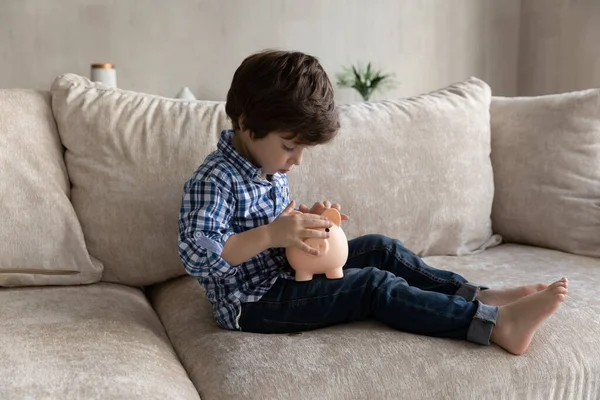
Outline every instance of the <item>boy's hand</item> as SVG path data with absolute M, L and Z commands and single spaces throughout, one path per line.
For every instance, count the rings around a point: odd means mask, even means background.
M 322 203 L 317 201 L 309 211 L 308 207 L 302 203 L 299 207 L 299 210 L 304 213 L 317 214 L 319 215 L 328 208 L 335 208 L 340 212 L 342 220 L 349 220 L 348 216 L 344 214 L 341 214 L 341 209 L 340 205 L 336 203 L 332 203 L 328 201 Z
M 284 247 L 295 246 L 312 255 L 319 255 L 318 250 L 311 247 L 304 242 L 303 239 L 310 238 L 328 238 L 330 233 L 317 229 L 329 228 L 333 225 L 327 218 L 319 215 L 311 214 L 293 214 L 295 203 L 293 200 L 280 215 L 272 222 L 267 227 L 271 247 Z

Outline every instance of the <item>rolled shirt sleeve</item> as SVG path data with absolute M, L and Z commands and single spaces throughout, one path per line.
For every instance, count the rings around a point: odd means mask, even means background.
M 237 269 L 228 264 L 221 256 L 226 240 L 235 233 L 231 230 L 231 221 L 233 217 L 235 206 L 235 200 L 231 193 L 231 186 L 226 179 L 217 179 L 213 177 L 208 177 L 201 180 L 192 180 L 185 184 L 179 221 L 179 255 L 187 273 L 198 278 L 215 277 L 228 277 L 234 275 Z

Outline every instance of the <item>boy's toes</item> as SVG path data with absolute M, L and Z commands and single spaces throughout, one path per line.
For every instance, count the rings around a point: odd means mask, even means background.
M 537 291 L 541 291 L 546 289 L 550 286 L 547 284 L 540 283 L 540 284 L 535 285 L 536 292 Z
M 557 293 L 563 294 L 567 294 L 568 293 L 568 289 L 564 287 L 557 287 L 556 289 Z
M 553 283 L 548 287 L 553 288 L 558 287 L 562 287 L 566 288 L 568 284 L 566 278 L 562 278 L 562 279 Z

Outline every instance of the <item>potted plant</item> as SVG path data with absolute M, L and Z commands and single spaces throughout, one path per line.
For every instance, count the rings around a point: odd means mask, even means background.
M 374 92 L 383 90 L 384 88 L 388 89 L 394 86 L 393 78 L 393 74 L 383 74 L 381 71 L 372 69 L 370 61 L 365 68 L 360 65 L 347 67 L 340 73 L 336 74 L 337 82 L 338 86 L 345 88 L 353 88 L 358 92 L 364 101 L 368 101 Z

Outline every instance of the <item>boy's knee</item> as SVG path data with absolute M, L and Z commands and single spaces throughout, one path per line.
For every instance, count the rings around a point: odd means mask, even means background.
M 369 234 L 351 240 L 349 243 L 350 254 L 363 254 L 369 252 L 373 253 L 379 253 L 380 256 L 385 256 L 389 254 L 393 254 L 400 250 L 401 251 L 406 251 L 404 245 L 400 240 L 391 238 L 387 236 L 379 234 Z
M 386 248 L 392 248 L 395 246 L 399 246 L 405 248 L 403 242 L 398 239 L 391 238 L 387 236 L 379 234 L 373 234 L 371 240 L 379 246 Z

